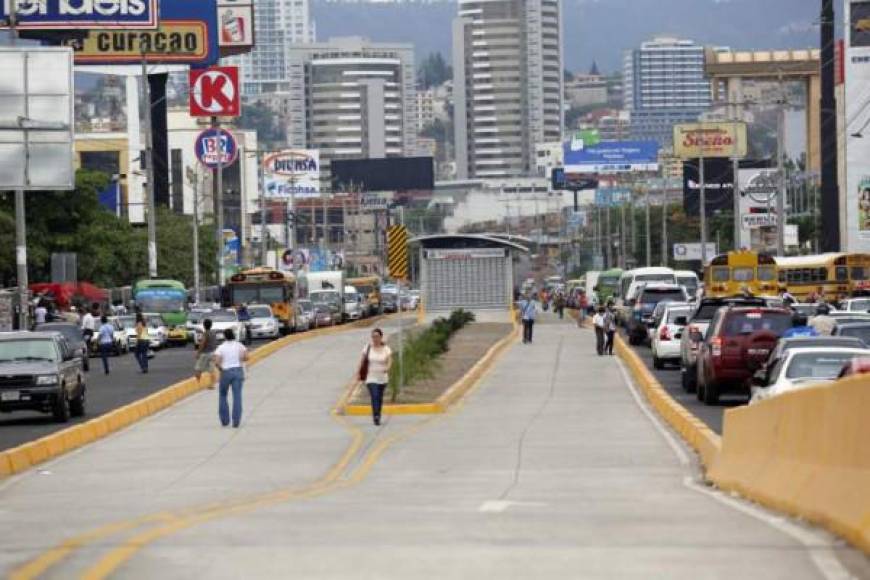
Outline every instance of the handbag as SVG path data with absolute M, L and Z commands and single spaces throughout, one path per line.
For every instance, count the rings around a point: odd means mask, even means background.
M 360 363 L 358 371 L 358 379 L 361 383 L 365 381 L 367 377 L 369 368 L 369 358 L 370 350 L 371 346 L 369 345 L 366 349 L 365 353 Z

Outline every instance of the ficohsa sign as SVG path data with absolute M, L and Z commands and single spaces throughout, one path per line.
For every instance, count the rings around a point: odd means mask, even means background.
M 11 3 L 16 1 L 16 16 L 20 28 L 139 28 L 154 28 L 157 24 L 157 0 L 4 0 L 0 0 L 0 18 L 8 22 Z
M 305 197 L 318 197 L 320 193 L 320 166 L 318 150 L 285 150 L 265 156 L 264 168 L 266 196 L 272 198 Z

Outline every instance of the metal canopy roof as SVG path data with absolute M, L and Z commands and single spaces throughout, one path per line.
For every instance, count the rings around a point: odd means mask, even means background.
M 523 252 L 529 252 L 529 248 L 512 240 L 520 240 L 524 239 L 513 236 L 506 238 L 483 234 L 438 234 L 436 235 L 421 236 L 410 240 L 409 243 L 416 244 L 420 244 L 425 248 L 470 248 L 493 247 L 505 247 L 514 249 Z

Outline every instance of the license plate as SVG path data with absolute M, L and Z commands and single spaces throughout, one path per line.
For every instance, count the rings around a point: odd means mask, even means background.
M 0 393 L 0 400 L 5 401 L 16 401 L 20 400 L 20 393 L 17 391 L 8 391 Z
M 769 354 L 769 350 L 765 349 L 749 349 L 748 352 L 749 355 L 756 355 L 760 356 L 763 355 L 767 355 Z

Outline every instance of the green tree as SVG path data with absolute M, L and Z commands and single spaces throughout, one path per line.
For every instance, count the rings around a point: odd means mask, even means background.
M 286 143 L 286 135 L 283 127 L 278 121 L 279 117 L 270 109 L 266 106 L 262 104 L 254 102 L 245 102 L 242 107 L 242 114 L 239 118 L 237 123 L 240 128 L 250 130 L 256 131 L 260 143 L 266 148 L 275 148 Z
M 452 67 L 448 65 L 441 53 L 429 53 L 421 62 L 418 68 L 417 79 L 419 88 L 426 89 L 440 85 L 452 78 Z

